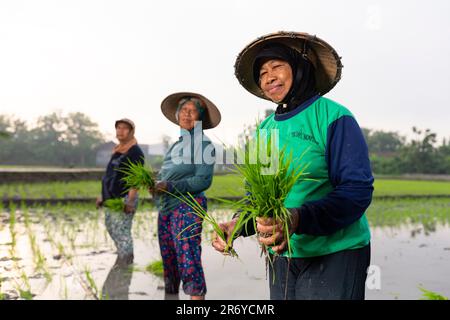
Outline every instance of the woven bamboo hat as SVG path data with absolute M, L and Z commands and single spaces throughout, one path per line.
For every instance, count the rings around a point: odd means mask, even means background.
M 179 103 L 182 99 L 190 97 L 199 99 L 202 103 L 202 107 L 205 109 L 205 113 L 202 119 L 202 129 L 210 129 L 215 127 L 219 124 L 221 120 L 221 116 L 220 112 L 213 102 L 212 102 L 204 96 L 197 93 L 189 92 L 179 92 L 170 95 L 165 98 L 161 104 L 161 108 L 162 112 L 167 119 L 174 123 L 178 125 L 178 121 L 176 117 L 176 113 Z
M 251 93 L 263 99 L 268 99 L 263 93 L 259 86 L 255 81 L 253 75 L 253 67 L 256 56 L 261 49 L 271 43 L 283 44 L 296 50 L 307 57 L 315 67 L 316 87 L 320 95 L 324 95 L 334 87 L 341 78 L 342 67 L 341 58 L 337 53 L 333 47 L 323 40 L 313 35 L 306 33 L 280 31 L 282 32 L 272 33 L 258 38 L 245 47 L 238 56 L 235 63 L 235 75 L 242 86 Z

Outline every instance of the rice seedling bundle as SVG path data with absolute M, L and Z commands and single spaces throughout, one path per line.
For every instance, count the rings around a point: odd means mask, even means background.
M 285 236 L 287 240 L 289 254 L 291 254 L 289 227 L 291 220 L 291 212 L 283 205 L 292 188 L 300 179 L 307 180 L 304 176 L 308 174 L 306 170 L 309 164 L 304 164 L 300 162 L 306 151 L 294 160 L 292 153 L 287 153 L 285 148 L 279 150 L 276 144 L 272 144 L 272 138 L 261 139 L 259 129 L 256 133 L 256 144 L 247 143 L 244 150 L 239 151 L 240 159 L 244 160 L 243 164 L 235 164 L 235 173 L 239 174 L 245 182 L 246 197 L 234 203 L 227 200 L 219 199 L 228 204 L 232 204 L 236 211 L 241 213 L 231 234 L 225 234 L 214 217 L 209 214 L 195 199 L 191 194 L 178 196 L 174 194 L 166 192 L 193 208 L 195 214 L 202 218 L 205 222 L 210 224 L 218 236 L 227 244 L 224 252 L 234 256 L 238 255 L 232 247 L 233 241 L 243 229 L 251 222 L 256 230 L 256 218 L 261 217 L 271 218 L 282 223 Z M 266 152 L 265 156 L 271 159 L 270 163 L 262 156 L 261 151 Z M 189 229 L 193 229 L 194 224 L 184 229 L 178 236 Z
M 125 204 L 122 198 L 116 198 L 112 199 L 108 199 L 103 202 L 103 206 L 106 208 L 110 209 L 112 211 L 117 212 L 121 212 L 124 210 Z
M 444 296 L 440 294 L 426 289 L 422 287 L 419 287 L 423 294 L 421 300 L 449 300 L 449 298 Z
M 156 260 L 147 265 L 146 270 L 147 271 L 157 276 L 162 277 L 164 273 L 163 262 L 162 260 Z
M 257 150 L 247 147 L 243 155 L 244 163 L 241 165 L 235 165 L 234 171 L 244 179 L 246 195 L 242 200 L 236 203 L 238 211 L 241 212 L 238 218 L 236 226 L 233 232 L 233 236 L 249 223 L 253 223 L 256 231 L 256 218 L 260 217 L 267 218 L 271 218 L 283 224 L 283 231 L 287 240 L 289 254 L 291 253 L 289 227 L 291 220 L 291 212 L 285 207 L 284 203 L 293 186 L 301 180 L 310 180 L 304 177 L 307 173 L 306 170 L 309 164 L 303 164 L 300 162 L 307 150 L 297 158 L 293 158 L 292 153 L 287 153 L 285 148 L 281 149 L 273 148 L 270 137 L 265 141 L 260 140 L 259 132 L 257 130 L 256 145 Z M 266 163 L 261 155 L 261 151 L 267 152 L 267 156 L 271 159 L 270 163 Z M 256 154 L 256 161 L 252 161 L 251 154 Z
M 153 176 L 153 171 L 150 165 L 146 164 L 145 161 L 134 163 L 130 160 L 125 164 L 125 168 L 118 170 L 124 174 L 122 180 L 125 184 L 127 191 L 131 189 L 143 190 L 147 190 L 154 187 L 155 183 Z
M 211 225 L 212 228 L 216 233 L 227 245 L 224 252 L 234 257 L 238 256 L 236 252 L 231 245 L 231 240 L 227 242 L 227 236 L 222 229 L 221 229 L 217 220 L 200 205 L 192 194 L 188 193 L 186 195 L 182 194 L 178 195 L 165 191 L 165 192 L 191 207 L 194 214 L 201 218 L 201 221 L 190 225 L 183 229 L 177 236 L 178 239 L 185 239 L 200 236 L 201 231 L 195 232 L 195 230 L 200 228 L 203 221 Z

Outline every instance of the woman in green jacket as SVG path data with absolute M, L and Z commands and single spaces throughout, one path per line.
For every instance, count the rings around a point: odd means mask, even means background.
M 250 225 L 242 230 L 242 235 L 247 236 L 257 232 L 259 243 L 270 247 L 269 252 L 272 262 L 270 266 L 270 299 L 365 299 L 365 282 L 370 261 L 370 232 L 365 212 L 372 199 L 373 181 L 367 146 L 360 128 L 351 112 L 343 106 L 323 96 L 340 80 L 342 66 L 339 55 L 327 42 L 305 33 L 281 32 L 261 37 L 249 44 L 238 56 L 235 66 L 237 78 L 243 87 L 253 94 L 276 104 L 276 110 L 260 124 L 259 129 L 268 131 L 277 130 L 279 138 L 279 146 L 304 163 L 309 163 L 307 180 L 299 180 L 290 191 L 284 203 L 291 214 L 289 231 L 291 254 L 287 251 L 287 240 L 281 223 L 270 218 L 257 218 L 256 230 Z M 237 218 L 221 225 L 226 234 L 231 234 Z M 224 252 L 225 242 L 217 237 L 212 243 L 216 250 Z

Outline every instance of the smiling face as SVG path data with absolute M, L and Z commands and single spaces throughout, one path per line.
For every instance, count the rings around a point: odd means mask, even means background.
M 292 69 L 289 64 L 285 61 L 276 59 L 271 59 L 273 60 L 269 60 L 262 65 L 260 71 L 259 84 L 265 96 L 274 102 L 278 103 L 282 101 L 288 93 L 292 85 L 293 79 Z
M 178 120 L 180 127 L 184 129 L 189 130 L 193 129 L 195 124 L 195 121 L 199 120 L 200 114 L 195 105 L 194 102 L 190 101 L 184 104 L 179 111 L 178 118 Z

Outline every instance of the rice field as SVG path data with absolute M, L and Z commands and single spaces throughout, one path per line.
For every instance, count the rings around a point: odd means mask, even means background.
M 94 198 L 100 194 L 101 186 L 100 181 L 76 181 L 68 183 L 61 182 L 41 183 L 22 183 L 0 184 L 0 197 L 4 199 L 7 198 L 52 198 L 56 199 L 67 198 Z M 410 180 L 376 179 L 374 186 L 375 187 L 374 194 L 375 197 L 386 196 L 417 195 L 450 195 L 450 181 L 432 181 Z M 211 187 L 206 191 L 207 197 L 218 197 L 241 196 L 244 194 L 244 185 L 242 179 L 233 173 L 228 175 L 223 175 L 215 176 Z
M 103 210 L 93 210 L 91 206 L 81 205 L 32 207 L 17 207 L 13 205 L 7 210 L 0 210 L 0 298 L 7 299 L 108 299 L 124 298 L 123 292 L 115 292 L 115 280 L 120 282 L 126 278 L 131 281 L 133 273 L 144 278 L 149 287 L 136 292 L 127 292 L 126 296 L 135 299 L 146 299 L 163 298 L 160 257 L 156 229 L 157 212 L 150 206 L 145 206 L 135 214 L 132 233 L 135 243 L 136 263 L 125 272 L 112 268 L 115 258 L 115 248 L 103 223 Z M 204 231 L 204 241 L 210 241 L 212 232 L 205 224 Z M 229 218 L 231 214 L 226 215 L 222 209 L 221 219 Z M 141 256 L 140 251 L 146 251 Z M 118 289 L 124 289 L 121 284 Z
M 0 297 L 4 299 L 164 299 L 159 250 L 156 231 L 157 213 L 152 206 L 146 205 L 137 212 L 133 226 L 133 236 L 135 243 L 135 264 L 125 271 L 112 268 L 115 260 L 115 248 L 104 226 L 102 211 L 86 205 L 48 206 L 38 207 L 12 206 L 8 209 L 0 209 Z M 367 212 L 372 231 L 372 263 L 382 269 L 382 287 L 378 290 L 367 290 L 367 299 L 418 299 L 422 296 L 421 286 L 446 296 L 450 296 L 450 281 L 447 276 L 450 259 L 450 202 L 445 199 L 375 200 Z M 223 257 L 210 247 L 212 229 L 204 224 L 202 257 L 207 281 L 209 299 L 268 299 L 268 292 L 264 260 L 260 256 L 260 249 L 254 237 L 236 240 L 235 247 L 240 259 Z M 210 212 L 219 221 L 229 220 L 233 212 L 222 207 L 211 207 Z M 182 292 L 179 299 L 189 299 Z
M 6 208 L 0 203 L 0 299 L 165 299 L 157 234 L 157 211 L 147 202 L 139 208 L 133 223 L 133 235 L 135 246 L 135 263 L 127 270 L 112 268 L 116 257 L 114 245 L 105 228 L 103 211 L 95 209 L 94 204 L 82 204 L 31 206 L 10 204 Z M 426 199 L 383 199 L 375 198 L 367 212 L 372 234 L 372 264 L 381 270 L 381 288 L 366 288 L 367 299 L 420 299 L 425 292 L 421 288 L 450 297 L 450 280 L 447 275 L 450 262 L 450 199 L 430 197 Z M 225 258 L 210 246 L 212 228 L 204 223 L 202 257 L 208 289 L 207 299 L 269 299 L 264 259 L 260 255 L 260 248 L 254 237 L 236 240 L 234 247 L 240 258 Z M 4 199 L 17 197 L 58 199 L 83 197 L 94 198 L 101 192 L 99 182 L 84 182 L 61 183 L 0 185 L 0 195 Z M 376 180 L 375 195 L 435 195 L 450 194 L 450 182 L 385 180 Z M 244 188 L 236 175 L 216 176 L 208 193 L 209 197 L 240 196 Z M 209 211 L 219 222 L 228 220 L 234 212 L 224 206 L 209 205 Z M 180 299 L 190 298 L 180 292 Z

